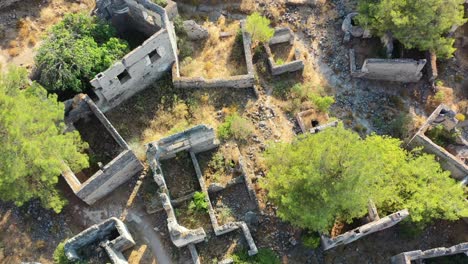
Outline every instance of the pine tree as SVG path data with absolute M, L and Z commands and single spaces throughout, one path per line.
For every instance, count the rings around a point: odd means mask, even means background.
M 0 144 L 1 148 L 0 157 L 0 199 L 7 201 L 12 201 L 19 206 L 32 199 L 39 198 L 44 206 L 59 212 L 66 202 L 61 197 L 55 187 L 65 162 L 73 169 L 77 170 L 88 166 L 87 156 L 81 152 L 88 146 L 82 142 L 78 132 L 64 133 L 64 105 L 57 101 L 57 95 L 47 95 L 46 90 L 36 83 L 29 83 L 26 70 L 20 68 L 10 68 L 7 73 L 0 74 Z

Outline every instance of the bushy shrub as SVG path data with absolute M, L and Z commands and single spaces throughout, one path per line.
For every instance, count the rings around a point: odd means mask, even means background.
M 304 246 L 308 248 L 314 249 L 319 247 L 320 245 L 320 236 L 315 232 L 313 233 L 309 232 L 304 235 L 301 237 Z
M 313 93 L 310 97 L 310 98 L 317 109 L 322 112 L 328 112 L 330 107 L 335 101 L 333 96 L 322 96 L 314 94 Z
M 262 16 L 257 12 L 253 13 L 247 17 L 246 26 L 246 30 L 251 36 L 254 41 L 260 42 L 264 43 L 269 41 L 272 38 L 274 34 L 274 30 L 270 26 L 270 20 L 267 18 Z
M 189 210 L 193 212 L 206 212 L 208 209 L 208 203 L 206 197 L 206 195 L 202 192 L 195 192 L 194 196 L 192 200 L 189 205 Z
M 232 138 L 239 140 L 245 140 L 254 132 L 254 128 L 252 124 L 249 120 L 244 118 L 240 116 L 236 113 L 235 113 L 226 117 L 224 122 L 218 127 L 218 137 L 224 140 Z
M 116 30 L 109 24 L 95 17 L 83 13 L 81 14 L 67 14 L 61 22 L 52 27 L 48 36 L 38 50 L 35 61 L 40 74 L 39 81 L 47 90 L 55 92 L 69 91 L 78 93 L 87 90 L 90 86 L 89 82 L 95 75 L 111 66 L 114 61 L 122 57 L 130 50 L 127 42 L 120 39 L 116 38 Z
M 232 256 L 233 262 L 235 264 L 280 264 L 281 262 L 279 257 L 273 250 L 269 249 L 261 248 L 263 249 L 259 249 L 257 254 L 253 256 L 249 256 L 247 250 L 244 249 L 237 252 Z

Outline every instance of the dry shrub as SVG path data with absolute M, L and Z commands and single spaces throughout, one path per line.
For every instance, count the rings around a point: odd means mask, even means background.
M 454 97 L 453 93 L 453 89 L 452 89 L 448 87 L 439 86 L 441 87 L 437 87 L 437 92 L 433 95 L 429 96 L 426 105 L 426 111 L 431 112 L 435 110 L 440 104 L 445 104 L 449 105 L 453 104 Z
M 37 40 L 36 36 L 32 35 L 28 38 L 28 45 L 33 46 L 37 44 Z
M 247 14 L 253 13 L 256 9 L 256 5 L 255 5 L 254 1 L 250 0 L 242 0 L 240 7 L 240 11 Z
M 468 114 L 468 100 L 464 100 L 457 103 L 458 112 L 466 114 Z

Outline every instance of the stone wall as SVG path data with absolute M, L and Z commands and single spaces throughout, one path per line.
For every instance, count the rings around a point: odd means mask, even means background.
M 97 103 L 102 110 L 106 111 L 114 107 L 130 97 L 134 94 L 150 85 L 171 69 L 172 64 L 176 61 L 176 39 L 173 24 L 169 21 L 169 17 L 165 9 L 155 4 L 148 0 L 124 0 L 118 1 L 113 4 L 107 0 L 97 2 L 97 15 L 106 19 L 113 21 L 117 28 L 125 22 L 117 22 L 123 15 L 132 19 L 123 19 L 123 21 L 130 21 L 128 26 L 133 27 L 151 36 L 138 47 L 125 56 L 105 71 L 98 74 L 91 82 L 95 93 L 99 99 Z M 167 6 L 171 11 L 172 16 L 174 16 L 174 5 L 172 4 Z
M 416 82 L 420 80 L 422 76 L 422 70 L 426 63 L 426 59 L 418 60 L 418 61 L 411 59 L 366 59 L 362 65 L 361 69 L 357 69 L 355 62 L 355 52 L 351 48 L 349 53 L 350 59 L 350 69 L 352 77 L 380 80 L 403 82 Z
M 247 69 L 247 74 L 243 75 L 231 76 L 227 76 L 224 78 L 206 79 L 202 77 L 181 77 L 180 74 L 178 62 L 173 65 L 172 72 L 172 76 L 174 87 L 179 88 L 217 88 L 221 87 L 226 88 L 250 88 L 254 86 L 255 81 L 251 50 L 251 38 L 249 34 L 245 31 L 245 21 L 241 21 L 242 38 L 243 42 L 244 53 Z
M 332 238 L 322 235 L 321 238 L 322 245 L 324 250 L 330 249 L 340 245 L 348 244 L 356 240 L 368 235 L 388 228 L 393 226 L 409 216 L 409 212 L 405 209 L 392 214 L 382 218 L 379 218 L 376 209 L 373 208 L 373 206 L 369 206 L 369 211 L 370 219 L 375 221 L 371 222 L 354 229 L 338 236 Z
M 443 247 L 435 248 L 423 251 L 421 250 L 417 250 L 406 252 L 404 252 L 392 257 L 391 262 L 393 264 L 402 264 L 421 263 L 425 263 L 421 260 L 426 259 L 447 256 L 458 254 L 464 254 L 468 255 L 468 241 L 448 248 Z
M 213 129 L 202 125 L 200 125 L 149 144 L 147 153 L 148 161 L 153 172 L 153 176 L 160 189 L 160 199 L 163 207 L 166 212 L 169 232 L 172 241 L 177 247 L 188 246 L 194 263 L 199 263 L 199 258 L 194 244 L 202 242 L 205 238 L 206 234 L 202 228 L 192 229 L 188 229 L 178 224 L 169 194 L 162 170 L 160 166 L 160 160 L 164 159 L 173 158 L 178 152 L 185 151 L 189 152 L 202 192 L 204 193 L 208 204 L 208 211 L 213 228 L 216 236 L 222 235 L 240 229 L 243 233 L 249 247 L 248 255 L 256 255 L 258 251 L 248 227 L 245 222 L 240 221 L 227 223 L 221 226 L 219 225 L 209 196 L 208 187 L 205 183 L 196 155 L 197 153 L 209 150 L 219 146 Z M 249 181 L 245 179 L 246 175 L 244 175 L 244 181 L 250 194 L 251 186 Z M 239 159 L 242 167 L 242 158 Z M 244 168 L 240 169 L 245 172 Z
M 130 233 L 124 223 L 115 217 L 112 217 L 98 224 L 92 226 L 66 241 L 64 247 L 66 257 L 72 261 L 83 260 L 79 254 L 80 251 L 89 246 L 99 244 L 99 246 L 103 247 L 110 257 L 112 263 L 116 264 L 127 263 L 121 252 L 134 246 L 135 243 Z M 113 233 L 117 233 L 118 236 L 109 241 L 107 237 L 111 236 Z
M 270 46 L 273 45 L 287 42 L 294 47 L 295 37 L 291 29 L 287 28 L 276 28 L 274 36 L 270 39 L 269 43 L 264 45 L 266 52 L 268 56 L 268 61 L 270 69 L 273 75 L 279 75 L 284 73 L 288 73 L 303 70 L 304 66 L 303 62 L 300 58 L 300 53 L 298 49 L 295 49 L 295 57 L 293 61 L 285 63 L 281 65 L 277 65 L 274 59 L 274 55 L 271 50 Z
M 425 152 L 427 152 L 436 155 L 443 169 L 450 171 L 452 175 L 452 177 L 458 180 L 462 180 L 468 176 L 468 166 L 454 156 L 442 147 L 436 144 L 430 139 L 425 135 L 426 131 L 430 128 L 431 124 L 437 119 L 442 111 L 452 111 L 448 107 L 444 105 L 440 105 L 429 117 L 427 120 L 413 137 L 408 144 L 409 147 L 413 147 L 422 146 Z
M 88 204 L 91 205 L 111 192 L 119 186 L 127 181 L 136 174 L 143 169 L 143 165 L 129 148 L 127 144 L 105 116 L 88 96 L 81 94 L 75 97 L 72 103 L 66 103 L 67 107 L 65 121 L 68 126 L 72 127 L 74 122 L 78 121 L 80 118 L 84 118 L 88 115 L 95 115 L 97 118 L 106 129 L 103 133 L 108 132 L 116 142 L 123 150 L 120 154 L 102 168 L 92 175 L 92 176 L 82 184 L 68 166 L 63 170 L 62 175 L 73 191 L 76 195 Z

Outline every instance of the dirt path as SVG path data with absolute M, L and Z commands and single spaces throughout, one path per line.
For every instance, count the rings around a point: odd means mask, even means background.
M 127 217 L 128 221 L 135 222 L 138 226 L 138 232 L 144 239 L 148 244 L 153 254 L 157 259 L 157 263 L 162 264 L 172 264 L 171 258 L 165 248 L 161 240 L 160 236 L 153 228 L 154 223 L 152 223 L 146 214 L 142 209 L 130 209 Z

